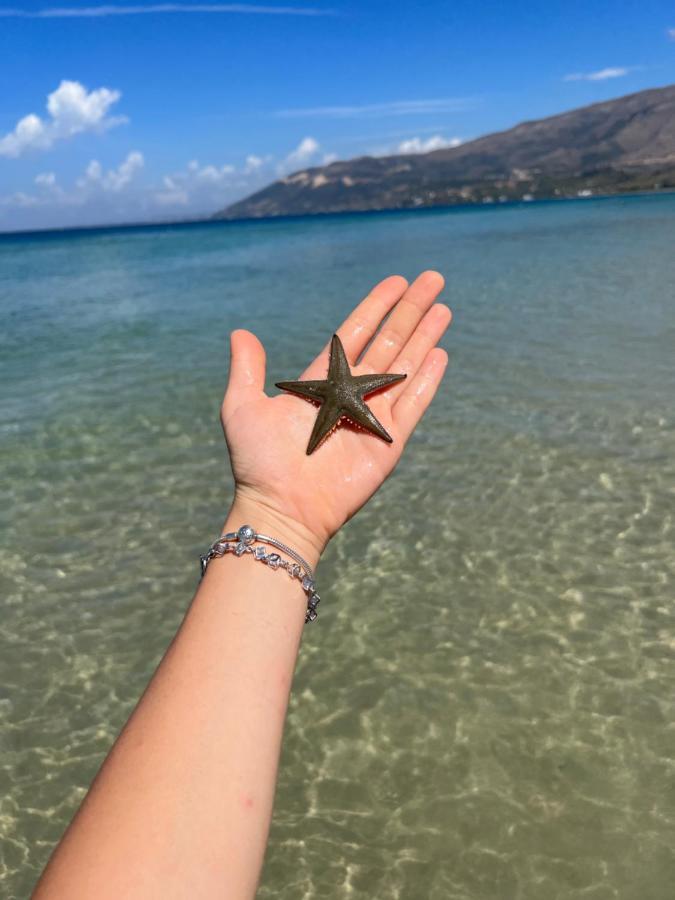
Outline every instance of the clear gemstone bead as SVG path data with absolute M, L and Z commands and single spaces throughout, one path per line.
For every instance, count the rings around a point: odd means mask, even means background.
M 252 543 L 255 537 L 255 530 L 249 525 L 243 525 L 238 529 L 237 534 L 239 541 L 245 543 L 243 544 L 248 544 Z
M 240 556 L 246 552 L 246 544 L 240 541 L 236 546 L 235 550 L 236 556 Z
M 280 555 L 273 553 L 267 556 L 266 560 L 269 566 L 274 569 L 278 568 L 281 561 Z
M 257 546 L 254 551 L 255 558 L 260 560 L 266 558 L 266 552 L 265 548 L 261 546 Z
M 304 576 L 302 580 L 302 586 L 305 591 L 313 591 L 315 586 L 315 582 L 308 576 Z

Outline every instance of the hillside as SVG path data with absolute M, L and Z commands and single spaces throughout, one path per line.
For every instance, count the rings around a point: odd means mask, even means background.
M 506 131 L 490 134 L 456 147 L 423 154 L 363 157 L 299 171 L 228 207 L 214 217 L 228 219 L 335 212 L 389 209 L 576 195 L 580 193 L 613 193 L 675 187 L 675 85 L 641 92 L 536 121 L 522 123 Z

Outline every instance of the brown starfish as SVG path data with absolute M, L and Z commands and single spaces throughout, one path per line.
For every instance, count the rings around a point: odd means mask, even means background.
M 307 455 L 311 454 L 334 429 L 342 418 L 348 418 L 353 423 L 391 443 L 393 440 L 365 403 L 364 396 L 383 389 L 406 378 L 406 374 L 394 374 L 352 375 L 343 346 L 339 338 L 335 333 L 331 343 L 327 380 L 308 380 L 276 383 L 276 387 L 314 401 L 319 401 L 321 405 L 306 451 Z

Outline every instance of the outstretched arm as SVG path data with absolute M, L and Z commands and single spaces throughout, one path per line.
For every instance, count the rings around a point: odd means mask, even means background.
M 182 898 L 243 900 L 255 896 L 269 831 L 285 715 L 305 616 L 306 598 L 298 582 L 251 559 L 229 554 L 211 562 L 181 626 L 138 705 L 111 750 L 82 805 L 52 857 L 36 889 L 33 900 L 141 900 Z M 244 523 L 285 542 L 315 567 L 329 539 L 366 502 L 393 469 L 406 442 L 433 397 L 445 369 L 447 354 L 435 346 L 451 320 L 449 308 L 433 302 L 444 284 L 438 273 L 426 272 L 410 286 L 397 276 L 380 283 L 337 330 L 355 373 L 406 372 L 408 379 L 367 402 L 395 441 L 391 444 L 345 427 L 339 429 L 310 457 L 304 453 L 317 408 L 289 394 L 269 398 L 264 394 L 265 356 L 261 343 L 248 331 L 232 333 L 230 378 L 221 413 L 235 480 L 235 497 L 223 530 L 234 531 Z M 301 378 L 325 378 L 328 355 L 327 345 Z M 356 362 L 387 314 L 391 314 L 357 367 Z

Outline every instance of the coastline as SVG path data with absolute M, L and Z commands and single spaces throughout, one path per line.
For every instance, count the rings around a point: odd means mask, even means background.
M 206 225 L 214 227 L 252 223 L 261 223 L 275 222 L 353 217 L 374 217 L 413 213 L 428 214 L 436 212 L 479 210 L 512 209 L 520 207 L 543 207 L 561 202 L 572 203 L 586 203 L 590 201 L 655 197 L 675 194 L 675 187 L 655 190 L 599 193 L 588 196 L 573 195 L 515 199 L 502 202 L 472 202 L 406 207 L 393 207 L 378 209 L 337 211 L 234 218 L 220 218 L 211 214 L 203 217 L 183 219 L 155 220 L 136 222 L 103 224 L 37 229 L 0 230 L 0 241 L 7 239 L 24 239 L 32 237 L 55 237 L 67 235 L 126 232 L 130 231 L 187 229 Z

